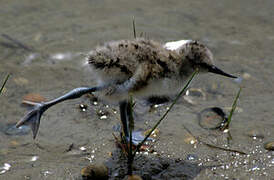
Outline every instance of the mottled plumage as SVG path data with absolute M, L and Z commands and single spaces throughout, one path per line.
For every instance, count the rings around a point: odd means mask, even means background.
M 158 96 L 174 94 L 181 89 L 185 82 L 193 72 L 197 69 L 201 72 L 210 72 L 234 78 L 235 77 L 224 72 L 216 67 L 213 62 L 213 58 L 212 54 L 208 48 L 199 42 L 190 40 L 184 40 L 162 44 L 151 40 L 143 39 L 137 39 L 133 40 L 125 40 L 110 42 L 91 51 L 88 56 L 88 64 L 93 70 L 92 76 L 97 78 L 98 83 L 96 87 L 82 87 L 74 89 L 66 94 L 48 102 L 36 103 L 29 102 L 34 105 L 34 109 L 29 112 L 15 125 L 19 127 L 26 124 L 31 126 L 33 133 L 33 139 L 37 134 L 41 116 L 47 109 L 56 104 L 66 100 L 78 98 L 84 94 L 93 92 L 98 94 L 98 96 L 109 101 L 119 103 L 121 119 L 123 126 L 123 133 L 128 139 L 129 135 L 128 125 L 129 109 L 128 99 L 130 94 L 137 98 L 147 98 L 151 96 Z M 133 142 L 138 142 L 139 139 Z
M 211 52 L 203 45 L 195 41 L 183 41 L 177 48 L 172 50 L 164 45 L 152 40 L 144 39 L 137 39 L 135 40 L 125 40 L 110 42 L 90 52 L 87 59 L 93 71 L 93 75 L 96 76 L 99 86 L 108 86 L 105 90 L 98 92 L 98 95 L 102 98 L 114 102 L 118 102 L 122 100 L 126 100 L 130 94 L 138 98 L 145 98 L 151 96 L 175 94 L 183 85 L 185 80 L 198 68 L 202 71 L 208 71 L 203 69 L 203 64 L 213 65 L 213 57 Z

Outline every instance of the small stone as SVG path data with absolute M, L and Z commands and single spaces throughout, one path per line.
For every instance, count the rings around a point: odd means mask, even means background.
M 39 156 L 32 156 L 30 160 L 32 162 L 37 161 L 39 158 Z
M 188 161 L 193 161 L 198 160 L 198 156 L 195 154 L 188 154 L 186 158 Z
M 242 77 L 247 80 L 251 78 L 251 75 L 250 74 L 245 72 L 246 73 L 243 73 Z
M 108 169 L 105 165 L 101 164 L 103 165 L 90 165 L 86 167 L 81 170 L 81 174 L 83 178 L 83 179 L 87 179 L 87 180 L 91 179 L 95 179 L 106 180 L 108 179 Z
M 94 105 L 98 105 L 98 102 L 94 101 L 96 102 L 93 102 Z
M 86 151 L 87 148 L 83 146 L 79 148 L 81 151 Z
M 189 133 L 185 139 L 184 137 L 184 142 L 188 144 L 196 144 L 198 142 L 197 139 L 194 139 L 196 138 L 191 135 Z
M 112 157 L 113 156 L 112 152 L 109 152 L 107 153 L 109 157 Z
M 274 151 L 274 142 L 268 142 L 264 144 L 264 148 L 267 150 L 272 151 Z
M 253 130 L 255 129 L 249 131 L 245 134 L 248 136 L 254 139 L 258 139 L 256 138 L 260 139 L 263 139 L 264 138 L 264 134 L 258 130 Z
M 106 119 L 108 118 L 106 117 L 108 116 L 104 115 L 100 117 L 101 120 Z
M 100 110 L 102 109 L 98 110 L 97 109 L 96 113 L 100 118 L 101 119 L 107 119 L 107 116 L 110 115 L 110 112 L 106 110 Z
M 81 112 L 85 112 L 87 109 L 88 105 L 84 104 L 79 104 L 79 110 L 80 108 Z
M 54 173 L 48 170 L 45 171 L 40 172 L 45 176 L 43 177 L 48 177 L 50 175 Z
M 152 138 L 154 138 L 158 136 L 160 132 L 159 129 L 156 128 L 152 133 L 150 136 Z M 149 129 L 144 132 L 144 136 L 147 136 L 151 130 L 152 129 Z

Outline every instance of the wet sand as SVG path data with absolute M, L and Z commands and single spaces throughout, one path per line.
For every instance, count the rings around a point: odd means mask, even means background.
M 137 35 L 143 34 L 147 37 L 163 42 L 184 39 L 196 39 L 208 45 L 214 54 L 217 66 L 232 74 L 243 78 L 240 82 L 210 74 L 198 76 L 190 87 L 201 89 L 205 94 L 205 98 L 195 97 L 192 105 L 182 97 L 159 127 L 160 133 L 152 147 L 156 153 L 143 153 L 136 157 L 134 173 L 146 179 L 233 179 L 273 179 L 274 153 L 264 149 L 265 142 L 274 142 L 273 95 L 274 58 L 273 46 L 274 42 L 273 1 L 267 0 L 262 3 L 254 0 L 232 1 L 158 1 L 140 1 L 136 2 L 120 1 L 52 1 L 48 2 L 27 0 L 21 1 L 13 1 L 3 0 L 0 4 L 0 62 L 0 78 L 3 79 L 8 72 L 12 74 L 0 99 L 0 179 L 80 179 L 80 170 L 87 165 L 105 163 L 110 169 L 110 179 L 121 179 L 126 173 L 126 161 L 116 146 L 112 133 L 118 134 L 119 114 L 115 113 L 119 107 L 99 101 L 95 103 L 86 96 L 57 105 L 49 110 L 43 115 L 37 139 L 33 141 L 30 130 L 25 129 L 24 133 L 10 129 L 30 108 L 21 104 L 23 96 L 30 93 L 38 93 L 49 100 L 79 86 L 95 86 L 93 75 L 83 66 L 84 58 L 82 54 L 107 41 L 133 38 L 132 17 L 135 17 Z M 218 131 L 206 130 L 199 126 L 197 114 L 205 108 L 217 106 L 228 112 L 239 87 L 243 87 L 235 114 L 234 114 L 230 128 L 232 139 L 228 145 L 227 135 Z M 138 101 L 135 111 L 136 129 L 145 130 L 151 128 L 165 111 L 169 104 L 168 103 L 158 107 L 153 111 L 142 101 Z M 194 135 L 203 141 L 221 147 L 235 149 L 246 153 L 246 155 L 212 148 L 200 143 L 193 145 L 188 143 L 189 134 L 185 127 Z M 80 103 L 88 105 L 85 113 L 78 108 Z M 6 35 L 24 44 L 25 48 L 8 39 Z M 254 133 L 259 135 L 252 138 Z

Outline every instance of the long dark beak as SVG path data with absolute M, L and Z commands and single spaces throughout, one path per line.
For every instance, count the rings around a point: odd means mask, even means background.
M 221 75 L 232 78 L 236 78 L 238 77 L 229 74 L 225 72 L 213 65 L 209 66 L 209 72 Z

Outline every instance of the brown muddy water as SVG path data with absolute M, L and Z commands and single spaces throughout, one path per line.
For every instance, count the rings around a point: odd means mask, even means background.
M 95 86 L 93 75 L 83 67 L 84 58 L 81 54 L 89 52 L 93 48 L 107 41 L 133 38 L 132 25 L 132 17 L 135 16 L 137 36 L 142 32 L 147 37 L 163 42 L 184 39 L 195 39 L 207 44 L 214 53 L 217 65 L 224 70 L 240 77 L 237 81 L 210 74 L 199 75 L 191 86 L 200 90 L 191 94 L 190 99 L 182 97 L 159 127 L 160 132 L 151 148 L 154 152 L 143 152 L 137 155 L 134 165 L 134 173 L 149 179 L 274 179 L 274 152 L 264 149 L 265 143 L 274 141 L 274 116 L 273 112 L 274 64 L 274 0 L 259 1 L 253 0 L 232 1 L 216 0 L 183 1 L 170 0 L 160 1 L 90 0 L 70 1 L 0 0 L 0 79 L 3 80 L 7 73 L 12 74 L 0 99 L 0 179 L 81 179 L 81 169 L 91 164 L 106 164 L 109 169 L 110 179 L 123 179 L 126 173 L 126 159 L 116 146 L 112 133 L 118 135 L 119 121 L 118 106 L 108 105 L 100 101 L 91 101 L 89 97 L 84 96 L 76 100 L 64 102 L 48 110 L 42 118 L 37 138 L 33 140 L 30 130 L 26 127 L 16 130 L 13 125 L 31 108 L 21 104 L 23 96 L 30 93 L 37 93 L 49 100 L 79 86 Z M 239 87 L 243 88 L 230 128 L 232 140 L 227 141 L 227 133 L 203 129 L 199 124 L 197 114 L 207 108 L 217 106 L 228 112 Z M 135 110 L 136 129 L 145 130 L 152 127 L 168 107 L 169 103 L 151 108 L 142 101 L 138 101 Z M 220 147 L 234 149 L 246 153 L 246 155 L 210 147 L 200 142 L 191 145 L 191 137 L 188 131 L 204 142 Z M 85 112 L 79 108 L 79 104 L 87 104 Z

